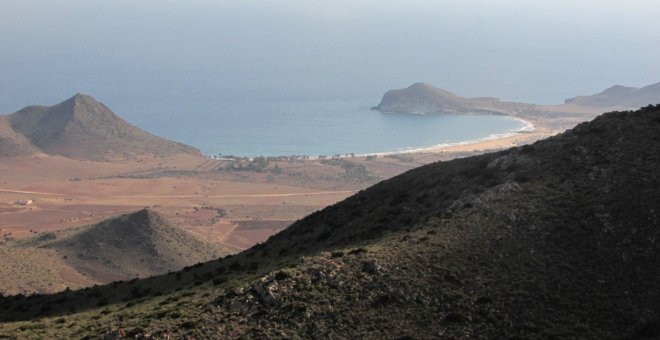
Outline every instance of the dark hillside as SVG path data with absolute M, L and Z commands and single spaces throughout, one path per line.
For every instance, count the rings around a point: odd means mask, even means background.
M 16 336 L 148 335 L 157 338 L 258 338 L 281 337 L 324 338 L 397 338 L 416 339 L 439 338 L 660 338 L 660 167 L 660 106 L 651 106 L 636 112 L 610 112 L 560 135 L 530 145 L 497 153 L 423 166 L 369 188 L 348 199 L 305 218 L 269 240 L 238 255 L 165 276 L 51 296 L 4 298 L 1 319 L 26 319 L 38 314 L 53 316 L 38 321 L 0 324 L 0 331 Z M 147 289 L 158 289 L 158 294 L 141 294 Z M 66 310 L 84 311 L 66 316 Z

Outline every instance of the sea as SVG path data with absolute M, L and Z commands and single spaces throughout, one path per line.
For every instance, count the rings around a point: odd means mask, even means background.
M 496 116 L 435 116 L 388 114 L 370 110 L 374 98 L 329 101 L 319 97 L 302 99 L 252 100 L 201 101 L 197 103 L 188 103 L 187 107 L 195 107 L 185 120 L 158 119 L 164 111 L 152 111 L 151 120 L 144 113 L 149 111 L 145 108 L 139 111 L 143 113 L 133 121 L 138 125 L 172 139 L 196 146 L 208 155 L 228 155 L 252 157 L 266 156 L 306 155 L 311 157 L 352 154 L 361 155 L 412 151 L 444 144 L 460 143 L 465 141 L 492 138 L 530 128 L 525 122 L 508 117 Z M 165 116 L 180 117 L 174 107 Z
M 53 105 L 81 92 L 93 96 L 129 122 L 155 134 L 194 146 L 208 155 L 261 156 L 360 154 L 399 152 L 491 138 L 531 128 L 523 121 L 501 116 L 449 116 L 393 115 L 370 110 L 388 89 L 404 88 L 415 82 L 424 81 L 466 97 L 491 96 L 504 100 L 548 104 L 561 103 L 565 98 L 598 92 L 616 83 L 639 86 L 656 82 L 660 69 L 657 30 L 646 27 L 655 22 L 645 10 L 616 10 L 616 17 L 630 17 L 636 20 L 611 20 L 609 11 L 594 12 L 593 25 L 571 23 L 583 21 L 571 3 L 516 7 L 514 12 L 504 4 L 485 2 L 483 6 L 474 6 L 475 1 L 448 3 L 442 2 L 348 1 L 160 1 L 4 0 L 0 6 L 0 114 L 9 114 L 31 104 Z M 630 21 L 617 34 L 606 33 Z M 618 54 L 612 47 L 634 52 Z M 561 24 L 549 19 L 555 15 L 562 18 Z M 524 18 L 510 14 L 525 11 Z

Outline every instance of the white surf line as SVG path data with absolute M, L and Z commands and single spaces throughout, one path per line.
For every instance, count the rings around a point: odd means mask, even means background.
M 295 193 L 271 194 L 247 194 L 225 195 L 130 195 L 108 196 L 114 198 L 242 198 L 261 197 L 265 198 L 272 197 L 284 197 L 307 196 L 335 195 L 340 194 L 350 194 L 357 193 L 357 191 L 351 190 L 345 191 L 335 191 L 317 192 Z

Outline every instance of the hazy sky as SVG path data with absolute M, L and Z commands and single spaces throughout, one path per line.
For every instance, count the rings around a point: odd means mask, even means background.
M 509 0 L 413 1 L 338 0 L 328 1 L 188 1 L 0 0 L 0 112 L 11 112 L 28 103 L 53 101 L 79 91 L 110 97 L 148 96 L 149 91 L 139 94 L 127 87 L 148 88 L 151 83 L 167 82 L 179 93 L 194 95 L 209 87 L 232 93 L 256 92 L 276 96 L 347 96 L 359 92 L 374 96 L 390 88 L 404 87 L 415 81 L 427 81 L 466 96 L 492 95 L 512 100 L 554 103 L 571 96 L 596 92 L 614 84 L 640 86 L 660 81 L 660 0 L 585 0 L 519 1 Z

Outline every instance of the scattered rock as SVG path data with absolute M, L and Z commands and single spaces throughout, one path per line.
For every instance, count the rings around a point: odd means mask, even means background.
M 378 274 L 380 273 L 382 268 L 378 263 L 376 260 L 367 260 L 369 261 L 364 261 L 362 264 L 362 270 L 367 273 L 372 274 Z
M 262 280 L 256 282 L 252 285 L 252 289 L 257 293 L 257 295 L 263 303 L 269 306 L 274 306 L 278 304 L 278 302 L 274 294 L 277 289 L 277 285 L 278 285 L 276 281 L 266 282 Z

